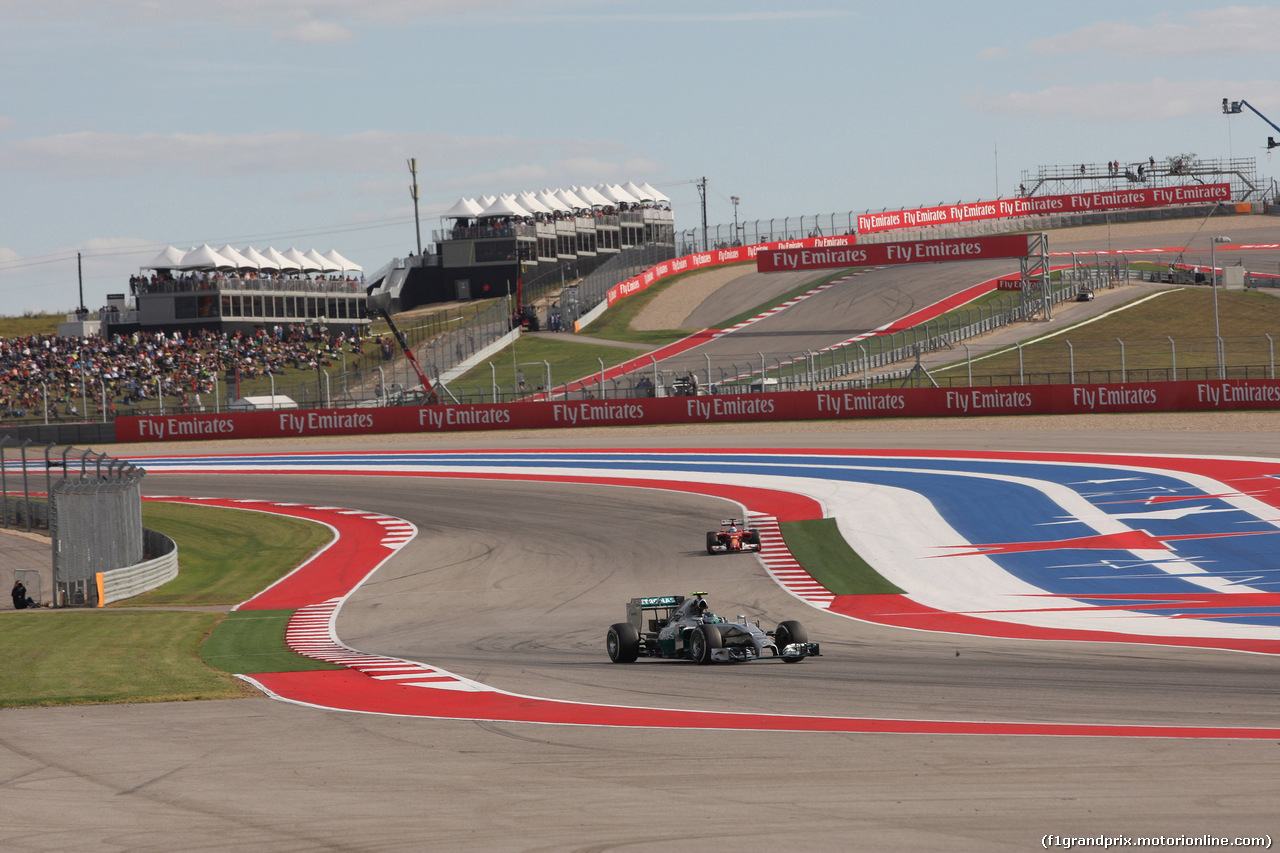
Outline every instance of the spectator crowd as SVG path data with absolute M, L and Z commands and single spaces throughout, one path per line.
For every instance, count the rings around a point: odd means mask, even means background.
M 281 374 L 288 368 L 317 371 L 343 359 L 344 353 L 361 354 L 364 346 L 355 327 L 333 334 L 331 330 L 297 324 L 257 330 L 254 334 L 228 333 L 205 330 L 193 333 L 138 332 L 108 336 L 66 337 L 39 334 L 0 340 L 0 417 L 18 418 L 45 417 L 47 400 L 49 420 L 77 420 L 125 414 L 162 394 L 172 403 L 175 397 L 182 411 L 205 411 L 206 396 L 211 409 L 218 376 L 228 383 Z M 78 411 L 86 402 L 92 412 Z

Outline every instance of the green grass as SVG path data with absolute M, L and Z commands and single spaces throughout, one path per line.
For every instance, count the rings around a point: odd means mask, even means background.
M 143 507 L 143 525 L 165 534 L 179 543 L 180 572 L 178 578 L 158 589 L 113 606 L 205 606 L 238 604 L 256 594 L 330 541 L 331 533 L 323 526 L 287 517 L 250 511 L 145 500 Z
M 636 330 L 631 328 L 632 322 L 651 302 L 668 289 L 698 273 L 695 269 L 663 279 L 639 292 L 619 300 L 583 330 L 583 334 L 599 338 L 643 344 L 655 347 L 662 346 L 681 339 L 699 330 L 694 329 L 651 330 Z
M 478 366 L 450 384 L 457 393 L 474 394 L 477 387 L 486 395 L 491 391 L 495 370 L 499 388 L 509 393 L 514 386 L 516 367 L 524 372 L 527 388 L 531 391 L 546 383 L 544 361 L 550 362 L 553 387 L 588 378 L 600 370 L 600 359 L 608 369 L 643 354 L 641 349 L 596 344 L 578 339 L 571 333 L 555 338 L 524 336 L 512 347 L 505 348 L 490 361 Z M 631 329 L 631 321 L 660 293 L 693 273 L 689 272 L 673 276 L 616 303 L 582 332 L 584 336 L 657 347 L 677 341 L 698 330 L 687 329 L 638 331 Z
M 780 529 L 784 540 L 793 557 L 817 581 L 836 595 L 899 594 L 903 591 L 885 579 L 852 549 L 841 534 L 835 518 L 825 518 L 780 523 Z
M 1151 381 L 1168 379 L 1175 357 L 1180 379 L 1185 378 L 1185 371 L 1216 368 L 1213 291 L 1207 288 L 1190 287 L 1164 292 L 1133 307 L 1092 322 L 1078 324 L 1051 336 L 1024 342 L 1021 349 L 1021 373 L 1028 384 L 1044 383 L 1051 374 L 1055 382 L 1068 382 L 1073 362 L 1077 381 L 1089 381 L 1089 372 L 1111 371 L 1110 378 L 1094 376 L 1092 381 L 1119 381 L 1122 359 L 1128 381 L 1144 381 L 1152 370 Z M 1251 377 L 1262 378 L 1269 371 L 1272 345 L 1265 335 L 1280 336 L 1280 298 L 1255 291 L 1218 291 L 1218 324 L 1223 338 L 1228 375 L 1236 378 L 1249 365 Z M 973 360 L 975 384 L 985 384 L 980 377 L 999 377 L 1017 383 L 1019 374 L 1019 352 L 1015 346 Z M 966 362 L 962 359 L 947 367 L 932 370 L 936 378 L 968 370 Z
M 21 316 L 13 317 L 0 317 L 0 338 L 10 338 L 41 334 L 46 335 L 56 335 L 58 323 L 65 322 L 66 313 L 54 314 L 37 314 L 29 312 Z
M 643 355 L 643 350 L 595 344 L 585 341 L 570 333 L 556 338 L 523 337 L 515 345 L 515 356 L 509 346 L 488 362 L 470 371 L 449 385 L 456 393 L 474 396 L 478 387 L 482 396 L 490 393 L 495 374 L 500 391 L 511 392 L 517 366 L 524 372 L 528 389 L 532 391 L 545 384 L 544 360 L 550 364 L 553 387 L 582 380 L 590 386 L 591 376 L 599 372 L 601 358 L 606 369 Z M 695 270 L 673 276 L 619 301 L 581 332 L 588 337 L 660 347 L 680 340 L 701 329 L 637 330 L 631 328 L 632 320 L 666 289 L 701 271 Z M 726 320 L 720 325 L 727 328 L 810 290 L 816 286 L 846 275 L 850 270 L 840 270 L 802 285 L 779 297 Z
M 159 609 L 163 606 L 228 606 L 247 599 L 294 568 L 331 538 L 327 528 L 313 523 L 255 512 L 148 501 L 143 504 L 143 525 L 167 534 L 179 544 L 179 578 L 150 593 L 96 610 L 63 609 L 16 612 L 0 618 L 0 657 L 7 665 L 0 669 L 0 707 L 127 702 L 155 702 L 238 697 L 257 694 L 229 674 L 330 668 L 286 650 L 283 638 L 288 612 L 270 611 L 271 618 L 254 620 L 252 610 L 224 621 L 226 611 L 194 612 Z
M 247 610 L 229 613 L 200 649 L 201 659 L 209 666 L 231 673 L 249 674 L 272 672 L 342 669 L 343 667 L 303 657 L 289 650 L 284 640 L 285 629 L 295 610 Z
M 0 620 L 0 654 L 6 663 L 0 670 L 0 707 L 137 702 L 153 702 L 232 698 L 249 695 L 245 685 L 200 663 L 200 643 L 223 617 L 221 613 L 49 610 L 18 612 Z
M 550 362 L 552 385 L 557 386 L 599 373 L 602 358 L 607 369 L 643 354 L 642 350 L 598 344 L 575 339 L 569 335 L 563 338 L 522 337 L 515 345 L 514 357 L 511 346 L 506 348 L 490 362 L 485 362 L 448 385 L 456 394 L 474 395 L 478 387 L 481 396 L 487 398 L 491 391 L 495 372 L 500 391 L 510 393 L 515 381 L 515 372 L 518 368 L 524 373 L 527 391 L 531 393 L 545 384 L 546 369 L 543 361 Z

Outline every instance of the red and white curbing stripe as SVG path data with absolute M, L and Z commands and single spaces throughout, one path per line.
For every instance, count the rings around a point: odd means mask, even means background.
M 788 592 L 815 608 L 828 609 L 836 597 L 799 565 L 785 544 L 776 517 L 769 515 L 750 513 L 750 525 L 760 533 L 761 543 L 759 557 L 769 575 Z
M 385 534 L 378 544 L 396 551 L 413 539 L 418 529 L 411 523 L 399 518 L 361 510 L 345 509 L 334 507 L 310 507 L 310 509 L 332 511 L 338 514 L 356 516 L 373 521 L 385 528 Z
M 718 338 L 748 326 L 779 313 L 830 288 L 863 274 L 869 270 L 860 270 L 832 281 L 818 286 L 783 303 L 733 326 L 719 331 L 713 336 Z
M 338 641 L 334 627 L 335 614 L 344 599 L 335 598 L 322 603 L 298 609 L 291 618 L 286 629 L 285 642 L 291 650 L 306 657 L 346 667 L 381 681 L 393 681 L 401 686 L 467 691 L 488 691 L 492 688 L 423 663 L 357 651 Z

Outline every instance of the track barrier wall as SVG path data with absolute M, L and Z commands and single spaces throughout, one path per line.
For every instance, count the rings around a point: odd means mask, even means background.
M 468 431 L 707 423 L 860 419 L 864 418 L 1280 410 L 1280 380 L 1209 380 L 1136 383 L 810 391 L 610 400 L 544 401 L 473 405 L 443 405 L 373 409 L 300 410 L 176 416 L 118 417 L 116 423 L 118 442 L 157 442 L 181 440 L 303 437 L 371 434 L 463 432 Z
M 97 597 L 98 606 L 130 598 L 157 588 L 177 577 L 179 572 L 178 551 L 176 543 L 170 538 L 159 532 L 143 528 L 144 552 L 158 554 L 155 558 L 130 566 L 96 573 Z

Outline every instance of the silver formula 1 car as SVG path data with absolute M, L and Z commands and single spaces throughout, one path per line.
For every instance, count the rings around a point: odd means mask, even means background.
M 694 592 L 692 598 L 678 595 L 631 599 L 626 605 L 627 621 L 612 625 L 607 632 L 606 645 L 610 659 L 616 663 L 632 663 L 642 656 L 691 660 L 699 664 L 718 662 L 744 662 L 779 659 L 787 663 L 795 663 L 812 656 L 820 656 L 819 644 L 810 642 L 802 625 L 794 620 L 780 622 L 774 631 L 766 631 L 742 615 L 732 622 L 711 612 L 704 592 Z

